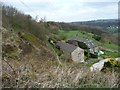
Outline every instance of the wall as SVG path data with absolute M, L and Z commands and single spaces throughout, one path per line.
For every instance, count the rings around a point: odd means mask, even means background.
M 77 63 L 82 62 L 84 62 L 84 50 L 78 47 L 79 48 L 77 48 L 71 53 L 71 57 L 73 61 Z

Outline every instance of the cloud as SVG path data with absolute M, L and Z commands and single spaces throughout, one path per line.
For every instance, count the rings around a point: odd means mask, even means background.
M 114 3 L 113 0 L 100 0 L 100 2 L 98 2 L 98 0 L 67 0 L 20 0 L 25 3 L 25 5 L 18 0 L 5 0 L 4 2 L 8 4 L 10 4 L 14 6 L 20 10 L 27 14 L 29 14 L 34 17 L 37 15 L 39 15 L 39 19 L 45 17 L 49 22 L 49 20 L 54 21 L 65 21 L 67 22 L 72 21 L 89 20 L 107 18 L 105 19 L 113 18 L 117 18 L 117 14 L 118 8 L 117 4 L 119 0 L 114 0 Z M 28 8 L 29 7 L 31 8 Z
M 23 2 L 29 4 L 44 3 L 50 3 L 56 1 L 54 0 L 5 0 L 2 2 L 10 3 L 14 3 Z

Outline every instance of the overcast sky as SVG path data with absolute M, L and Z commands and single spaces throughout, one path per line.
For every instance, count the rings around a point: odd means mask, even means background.
M 92 20 L 101 19 L 117 19 L 118 17 L 118 1 L 120 0 L 5 0 L 1 2 L 3 2 L 8 5 L 11 5 L 15 7 L 19 10 L 25 13 L 26 14 L 30 14 L 34 19 L 38 14 L 38 19 L 43 18 L 45 17 L 47 21 L 54 21 L 65 22 L 82 21 Z

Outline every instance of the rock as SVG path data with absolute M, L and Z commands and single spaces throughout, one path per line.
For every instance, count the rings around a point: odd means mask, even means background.
M 120 58 L 108 58 L 106 59 L 100 60 L 100 61 L 94 64 L 90 67 L 90 71 L 94 72 L 101 71 L 105 65 L 105 63 L 108 63 L 109 61 L 110 65 L 115 66 L 119 66 L 120 64 L 119 65 L 120 61 Z
M 117 61 L 120 62 L 120 58 L 116 58 Z
M 94 72 L 98 71 L 101 71 L 102 70 L 104 66 L 105 60 L 100 60 L 100 61 L 92 65 L 90 68 L 91 71 L 96 71 Z

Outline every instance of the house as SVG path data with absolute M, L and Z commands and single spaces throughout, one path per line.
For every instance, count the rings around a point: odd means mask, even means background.
M 70 57 L 73 61 L 79 63 L 80 62 L 84 62 L 84 50 L 79 47 L 73 45 L 63 42 L 59 42 L 55 45 L 58 47 L 60 47 L 58 48 L 64 52 L 64 54 L 65 54 Z
M 68 43 L 73 45 L 76 46 L 77 46 L 85 50 L 87 50 L 91 52 L 93 54 L 97 54 L 98 53 L 98 49 L 99 49 L 95 43 L 93 41 L 86 38 L 80 38 L 76 37 L 71 39 L 70 40 L 69 38 Z

